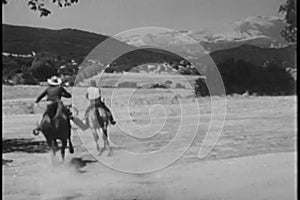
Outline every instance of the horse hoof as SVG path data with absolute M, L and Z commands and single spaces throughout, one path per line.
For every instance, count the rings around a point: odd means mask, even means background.
M 33 130 L 32 134 L 33 132 L 33 136 L 34 134 L 35 136 L 39 135 L 39 130 L 35 130 L 37 129 Z
M 74 153 L 74 149 L 72 148 L 69 149 L 70 154 L 73 154 Z
M 101 150 L 99 150 L 98 156 L 101 156 L 102 154 L 105 150 L 105 148 L 101 148 Z

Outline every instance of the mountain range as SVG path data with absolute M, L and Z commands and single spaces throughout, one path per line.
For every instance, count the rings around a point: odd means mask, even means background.
M 226 49 L 236 47 L 245 44 L 253 45 L 265 48 L 278 48 L 287 46 L 289 44 L 281 37 L 280 33 L 285 26 L 286 25 L 283 19 L 272 16 L 257 16 L 255 17 L 249 17 L 245 19 L 236 21 L 230 24 L 225 25 L 219 29 L 213 28 L 209 28 L 198 31 L 185 30 L 179 31 L 162 31 L 158 33 L 135 34 L 123 36 L 124 35 L 118 36 L 118 39 L 128 44 L 140 47 L 150 45 L 160 45 L 161 47 L 170 45 L 174 45 L 174 43 L 180 43 L 180 40 L 184 40 L 186 35 L 196 42 L 189 41 L 185 45 L 195 45 L 192 43 L 199 43 L 207 52 L 213 52 L 217 50 Z
M 266 60 L 275 60 L 284 61 L 291 66 L 295 68 L 296 60 L 296 45 L 289 44 L 280 36 L 280 32 L 285 25 L 282 19 L 275 17 L 249 17 L 249 18 L 236 21 L 228 27 L 221 30 L 182 31 L 178 32 L 171 31 L 160 33 L 136 34 L 128 36 L 120 36 L 115 38 L 111 38 L 113 49 L 121 49 L 127 52 L 131 52 L 117 58 L 111 67 L 111 71 L 128 71 L 134 67 L 140 65 L 147 63 L 158 63 L 169 62 L 173 60 L 180 61 L 183 55 L 193 61 L 202 62 L 201 57 L 210 56 L 216 64 L 220 63 L 228 59 L 233 58 L 237 60 L 242 59 L 257 65 L 263 65 Z M 52 30 L 48 29 L 9 25 L 3 23 L 2 28 L 2 40 L 3 44 L 2 51 L 7 53 L 24 54 L 29 54 L 33 52 L 40 53 L 45 53 L 49 55 L 66 59 L 77 59 L 81 60 L 91 52 L 96 46 L 110 37 L 104 35 L 73 29 Z M 110 60 L 114 53 L 110 51 L 101 51 L 99 55 L 93 57 L 105 63 L 105 60 Z M 182 54 L 177 55 L 162 49 L 175 49 Z M 152 46 L 152 49 L 139 49 L 139 47 Z M 199 52 L 199 44 L 203 47 Z

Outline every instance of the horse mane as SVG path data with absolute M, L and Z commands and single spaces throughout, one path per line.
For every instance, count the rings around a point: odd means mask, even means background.
M 57 108 L 57 104 L 53 104 L 49 106 L 48 105 L 47 112 L 47 113 L 51 120 L 54 116 L 55 116 Z

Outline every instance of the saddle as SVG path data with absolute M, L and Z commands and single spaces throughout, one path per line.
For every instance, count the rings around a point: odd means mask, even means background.
M 54 127 L 58 128 L 59 126 L 59 120 L 54 121 L 53 119 L 56 114 L 58 105 L 58 102 L 48 102 L 46 110 L 43 115 L 43 118 L 40 124 L 33 130 L 33 134 L 36 135 L 38 135 L 40 130 L 41 131 L 42 131 L 42 127 L 44 122 L 44 119 L 46 115 L 50 117 L 51 123 Z M 73 120 L 72 112 L 70 111 L 70 107 L 68 106 L 64 106 L 62 103 L 62 109 L 61 114 L 63 113 L 68 118 L 67 122 L 68 121 L 69 128 L 71 128 L 70 118 L 71 119 Z

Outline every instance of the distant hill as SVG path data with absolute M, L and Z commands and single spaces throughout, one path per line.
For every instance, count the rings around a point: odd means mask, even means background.
M 210 54 L 210 55 L 214 61 L 217 65 L 231 58 L 235 60 L 243 60 L 251 63 L 258 66 L 262 66 L 267 60 L 272 61 L 270 60 L 279 61 L 284 61 L 291 67 L 295 68 L 296 66 L 296 45 L 292 45 L 282 48 L 263 48 L 251 45 L 245 45 L 247 44 L 237 47 L 216 51 Z
M 2 51 L 10 53 L 27 54 L 33 51 L 37 53 L 42 52 L 55 56 L 70 57 L 80 57 L 85 56 L 97 45 L 109 37 L 103 35 L 72 29 L 53 30 L 41 28 L 37 28 L 21 26 L 17 26 L 4 24 L 2 26 L 2 40 L 3 44 Z
M 84 58 L 98 45 L 110 37 L 103 35 L 79 30 L 71 29 L 53 30 L 49 29 L 18 26 L 3 24 L 2 27 L 2 41 L 3 43 L 2 52 L 18 54 L 31 54 L 32 52 L 39 53 L 44 53 L 50 56 L 69 59 Z M 90 57 L 105 63 L 106 60 L 110 60 L 115 56 L 111 49 L 115 49 L 122 50 L 129 53 L 117 59 L 116 63 L 123 66 L 127 65 L 137 65 L 149 62 L 160 62 L 169 61 L 175 58 L 179 60 L 183 59 L 171 53 L 164 51 L 152 49 L 137 49 L 137 47 L 132 46 L 112 38 L 111 38 L 110 46 L 107 51 L 96 51 L 97 55 L 90 55 Z

